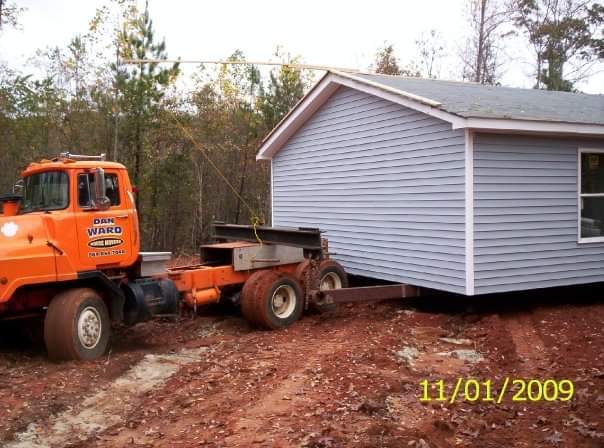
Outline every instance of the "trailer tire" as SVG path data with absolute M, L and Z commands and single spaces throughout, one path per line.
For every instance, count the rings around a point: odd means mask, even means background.
M 321 261 L 319 268 L 320 290 L 339 289 L 349 287 L 348 277 L 343 267 L 336 261 L 330 259 L 326 259 Z M 303 291 L 306 292 L 306 287 L 305 283 L 306 275 L 306 269 L 308 269 L 309 261 L 305 259 L 298 267 L 296 271 L 296 277 L 303 286 Z M 338 306 L 335 304 L 321 304 L 310 302 L 310 309 L 315 312 L 321 313 L 334 310 Z
M 249 323 L 255 326 L 259 325 L 256 309 L 256 302 L 254 298 L 256 293 L 256 289 L 259 281 L 267 271 L 260 270 L 253 273 L 251 275 L 245 282 L 241 292 L 241 310 L 244 317 Z
M 78 288 L 65 291 L 56 295 L 50 303 L 44 320 L 44 338 L 49 357 L 54 360 L 90 360 L 98 358 L 104 354 L 109 344 L 111 326 L 108 310 L 103 300 L 95 290 L 88 288 Z
M 262 271 L 258 277 L 252 298 L 253 304 L 253 323 L 260 328 L 274 330 L 286 327 L 299 319 L 303 310 L 303 304 L 304 298 L 300 284 L 293 276 L 275 271 Z

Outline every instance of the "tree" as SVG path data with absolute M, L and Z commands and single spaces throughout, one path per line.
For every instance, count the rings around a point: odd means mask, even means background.
M 254 64 L 224 64 L 215 69 L 203 67 L 203 76 L 198 76 L 196 86 L 187 109 L 194 111 L 188 126 L 197 143 L 191 157 L 191 164 L 194 169 L 194 184 L 196 193 L 190 202 L 193 207 L 191 211 L 196 227 L 191 229 L 191 239 L 200 242 L 211 235 L 210 223 L 215 220 L 244 223 L 251 223 L 253 218 L 266 216 L 269 202 L 268 171 L 266 165 L 254 163 L 255 153 L 261 138 L 267 130 L 260 108 L 263 99 L 260 72 Z M 236 51 L 226 60 L 244 62 L 246 58 L 241 51 Z M 190 139 L 185 138 L 186 145 L 191 143 Z
M 421 74 L 416 62 L 412 61 L 401 67 L 399 60 L 395 55 L 393 45 L 384 43 L 384 47 L 377 50 L 375 57 L 375 61 L 373 65 L 373 70 L 377 73 L 391 75 L 397 75 L 411 77 L 420 77 Z
M 288 65 L 281 65 L 280 67 L 271 71 L 270 73 L 268 85 L 262 87 L 259 108 L 264 118 L 264 121 L 268 129 L 272 129 L 303 96 L 310 83 L 310 77 L 305 71 Z M 282 55 L 278 49 L 275 56 L 282 58 L 284 64 L 294 64 L 298 62 L 300 58 L 292 58 L 288 55 Z
M 0 0 L 0 31 L 4 30 L 8 26 L 15 28 L 19 26 L 19 16 L 25 9 L 17 6 L 16 3 L 9 3 L 8 0 Z
M 132 174 L 134 184 L 138 186 L 142 178 L 144 163 L 147 156 L 145 152 L 145 134 L 153 124 L 154 117 L 165 93 L 166 88 L 174 83 L 179 73 L 179 64 L 174 64 L 166 69 L 155 62 L 142 62 L 133 67 L 129 66 L 114 66 L 119 94 L 119 105 L 120 111 L 123 116 L 121 131 L 126 142 L 127 152 L 124 158 L 132 160 L 133 169 Z M 156 60 L 167 59 L 165 39 L 156 44 L 153 29 L 153 24 L 150 18 L 147 4 L 145 10 L 137 19 L 131 27 L 125 25 L 120 35 L 120 56 L 125 59 L 148 60 Z
M 390 75 L 401 75 L 402 71 L 399 65 L 398 58 L 394 54 L 394 49 L 392 44 L 384 44 L 384 47 L 380 49 L 376 52 L 374 66 L 375 73 Z
M 462 78 L 483 84 L 495 84 L 497 80 L 499 63 L 499 47 L 498 42 L 506 36 L 502 31 L 503 27 L 509 20 L 509 12 L 501 0 L 469 0 L 467 15 L 471 33 L 466 42 L 465 48 L 461 56 L 463 65 Z
M 535 55 L 535 64 L 536 88 L 569 91 L 573 90 L 575 82 L 587 76 L 592 63 L 603 56 L 604 40 L 603 27 L 604 21 L 604 5 L 583 0 L 514 0 L 515 10 L 513 14 L 514 23 L 528 38 Z M 569 72 L 568 66 L 573 67 Z
M 421 75 L 428 78 L 436 78 L 440 77 L 441 61 L 446 54 L 444 40 L 440 32 L 433 29 L 424 34 L 415 41 L 419 55 L 419 64 Z

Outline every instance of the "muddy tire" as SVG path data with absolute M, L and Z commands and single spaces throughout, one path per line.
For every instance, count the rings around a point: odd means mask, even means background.
M 273 330 L 287 327 L 300 318 L 303 310 L 303 304 L 304 298 L 300 284 L 294 277 L 290 275 L 267 270 L 261 271 L 255 279 L 250 278 L 250 287 L 242 297 L 242 304 L 247 301 L 248 312 L 244 314 L 252 324 L 260 328 Z
M 249 323 L 255 326 L 259 326 L 259 321 L 257 317 L 255 296 L 257 287 L 260 279 L 264 276 L 266 272 L 273 272 L 271 271 L 264 271 L 260 270 L 253 273 L 245 282 L 241 292 L 241 310 L 244 317 Z
M 343 267 L 335 261 L 330 259 L 326 259 L 321 262 L 319 267 L 320 271 L 319 275 L 320 281 L 320 290 L 338 289 L 347 288 L 349 284 L 347 275 Z M 303 291 L 306 291 L 305 285 L 306 271 L 309 265 L 309 261 L 305 259 L 298 267 L 296 271 L 296 277 L 303 286 Z M 336 309 L 337 304 L 323 304 L 311 303 L 310 307 L 312 311 L 320 313 L 330 311 Z
M 347 288 L 348 286 L 348 278 L 344 269 L 340 264 L 333 260 L 328 259 L 322 261 L 320 265 L 320 279 L 321 277 L 320 289 L 323 290 Z
M 44 321 L 44 339 L 49 357 L 54 360 L 90 360 L 95 359 L 103 355 L 108 347 L 110 335 L 110 319 L 106 305 L 95 290 L 87 288 L 78 288 L 61 292 L 54 297 L 49 306 Z

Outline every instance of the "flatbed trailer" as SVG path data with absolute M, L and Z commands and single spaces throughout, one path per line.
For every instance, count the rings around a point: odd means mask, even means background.
M 323 310 L 339 303 L 371 301 L 419 296 L 419 288 L 409 285 L 397 284 L 352 288 L 348 287 L 348 278 L 343 268 L 329 257 L 327 240 L 323 240 L 319 229 L 301 228 L 297 229 L 221 224 L 216 224 L 214 228 L 215 238 L 225 241 L 234 240 L 201 247 L 201 256 L 205 264 L 169 268 L 167 275 L 177 286 L 183 297 L 183 302 L 192 307 L 221 300 L 221 288 L 242 285 L 241 304 L 245 317 L 252 322 L 268 328 L 280 327 L 273 320 L 261 319 L 257 316 L 258 310 L 271 306 L 271 294 L 279 294 L 281 285 L 287 288 L 293 278 L 301 287 L 299 291 L 292 287 L 295 293 L 302 296 L 302 309 Z M 256 302 L 255 306 L 248 306 L 246 302 Z M 212 265 L 221 261 L 229 264 Z
M 200 263 L 167 268 L 164 273 L 159 273 L 154 277 L 170 279 L 179 293 L 183 304 L 196 310 L 198 306 L 230 300 L 241 306 L 244 316 L 253 324 L 270 330 L 286 326 L 297 320 L 304 311 L 312 308 L 319 311 L 331 308 L 338 303 L 371 301 L 418 296 L 419 289 L 409 285 L 390 285 L 348 288 L 348 278 L 342 267 L 330 258 L 327 249 L 327 241 L 322 239 L 320 229 L 301 228 L 297 229 L 216 224 L 214 228 L 215 237 L 221 242 L 202 246 L 200 252 Z

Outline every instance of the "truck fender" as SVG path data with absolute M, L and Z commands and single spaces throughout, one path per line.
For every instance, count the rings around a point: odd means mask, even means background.
M 124 313 L 125 295 L 121 288 L 105 274 L 101 271 L 95 270 L 87 271 L 78 272 L 78 279 L 77 284 L 79 285 L 83 284 L 93 288 L 101 294 L 105 302 L 109 311 L 110 317 L 113 322 L 122 322 L 124 319 Z

